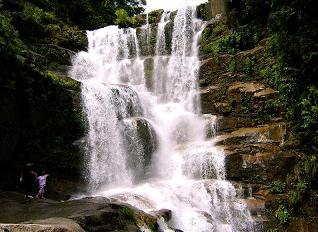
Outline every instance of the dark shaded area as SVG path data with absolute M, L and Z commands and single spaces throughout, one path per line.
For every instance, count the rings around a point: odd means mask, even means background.
M 72 142 L 80 137 L 83 133 L 84 128 L 81 119 L 80 107 L 79 84 L 74 81 L 73 86 L 65 86 L 54 81 L 48 74 L 32 69 L 29 65 L 21 63 L 15 56 L 1 56 L 0 70 L 1 68 L 1 87 L 0 108 L 1 114 L 0 121 L 1 131 L 3 135 L 0 140 L 1 162 L 1 173 L 0 178 L 1 187 L 11 188 L 15 186 L 20 174 L 21 168 L 25 162 L 35 162 L 37 171 L 46 169 L 55 174 L 67 179 L 78 179 L 80 171 L 81 156 L 78 147 L 72 145 Z
M 99 1 L 81 0 L 64 1 L 58 0 L 49 1 L 29 0 L 0 0 L 0 125 L 1 132 L 0 143 L 0 189 L 19 189 L 18 182 L 24 164 L 30 162 L 35 164 L 35 171 L 39 172 L 45 169 L 51 174 L 48 180 L 48 188 L 54 198 L 65 198 L 60 194 L 64 190 L 66 195 L 76 188 L 74 183 L 80 181 L 83 158 L 81 152 L 82 143 L 80 139 L 85 135 L 85 124 L 81 112 L 80 84 L 66 76 L 73 55 L 87 47 L 87 40 L 85 30 L 98 28 L 114 23 L 116 10 L 121 9 L 125 10 L 129 16 L 143 11 L 142 5 L 145 1 L 133 0 Z

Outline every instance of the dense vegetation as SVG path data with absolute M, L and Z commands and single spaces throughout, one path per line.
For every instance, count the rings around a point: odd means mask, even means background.
M 235 28 L 236 37 L 235 44 L 241 50 L 252 48 L 264 38 L 268 38 L 268 44 L 270 48 L 270 56 L 274 61 L 274 65 L 265 73 L 272 83 L 280 92 L 280 98 L 271 107 L 281 107 L 287 111 L 286 118 L 293 123 L 292 134 L 289 139 L 294 148 L 304 153 L 303 157 L 286 179 L 274 182 L 272 188 L 275 193 L 288 193 L 288 203 L 282 203 L 274 213 L 274 215 L 282 226 L 287 226 L 290 216 L 302 216 L 309 217 L 314 214 L 307 208 L 311 204 L 315 204 L 318 197 L 318 130 L 318 83 L 317 79 L 318 65 L 318 17 L 316 13 L 315 0 L 307 0 L 303 1 L 297 0 L 286 1 L 280 0 L 234 0 L 229 3 L 229 26 Z
M 101 0 L 97 1 L 87 0 L 74 0 L 70 1 L 54 0 L 0 0 L 0 105 L 0 126 L 2 135 L 0 139 L 0 188 L 10 188 L 15 187 L 23 162 L 34 162 L 38 171 L 45 169 L 54 174 L 52 178 L 75 180 L 80 176 L 81 160 L 79 145 L 71 143 L 83 136 L 84 126 L 80 106 L 80 87 L 78 83 L 70 79 L 66 75 L 72 57 L 76 52 L 86 49 L 87 45 L 85 30 L 94 29 L 112 24 L 117 20 L 118 12 L 125 12 L 129 18 L 143 11 L 144 0 Z

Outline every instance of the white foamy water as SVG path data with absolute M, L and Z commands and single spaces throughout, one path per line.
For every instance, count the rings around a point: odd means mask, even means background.
M 197 94 L 198 87 L 197 76 L 199 66 L 198 51 L 198 40 L 204 27 L 204 22 L 195 18 L 195 7 L 186 7 L 178 10 L 173 22 L 172 42 L 167 44 L 166 32 L 167 26 L 172 23 L 171 14 L 165 11 L 157 28 L 157 39 L 151 80 L 146 80 L 145 69 L 145 57 L 140 56 L 141 44 L 150 44 L 139 39 L 149 41 L 150 25 L 144 26 L 140 31 L 141 35 L 137 35 L 137 29 L 120 29 L 116 26 L 111 26 L 94 31 L 88 32 L 89 48 L 87 52 L 80 52 L 74 59 L 71 74 L 73 78 L 82 82 L 82 94 L 84 111 L 88 122 L 87 147 L 86 149 L 87 163 L 85 168 L 91 194 L 105 196 L 117 201 L 124 202 L 150 213 L 162 209 L 172 210 L 172 218 L 169 222 L 157 221 L 163 231 L 172 231 L 168 228 L 175 228 L 187 232 L 214 231 L 218 232 L 231 231 L 253 231 L 251 217 L 245 205 L 237 199 L 237 192 L 233 185 L 225 179 L 225 157 L 222 150 L 214 146 L 213 141 L 206 139 L 206 131 L 215 136 L 214 116 L 201 115 L 200 100 Z M 205 118 L 211 118 L 208 127 Z M 147 81 L 151 83 L 152 89 L 146 85 Z

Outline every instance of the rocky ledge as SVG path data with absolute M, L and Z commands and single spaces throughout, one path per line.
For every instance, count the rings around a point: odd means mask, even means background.
M 225 159 L 226 179 L 235 183 L 248 191 L 248 196 L 244 201 L 256 222 L 263 226 L 261 231 L 279 231 L 280 226 L 278 216 L 280 205 L 288 205 L 289 195 L 285 192 L 277 193 L 273 186 L 277 183 L 283 182 L 289 174 L 293 171 L 295 166 L 304 156 L 294 140 L 294 135 L 284 109 L 279 103 L 281 101 L 280 94 L 273 81 L 274 74 L 271 70 L 275 62 L 270 55 L 266 39 L 259 42 L 257 46 L 244 51 L 239 50 L 235 51 L 224 48 L 223 40 L 233 33 L 227 26 L 220 22 L 215 22 L 208 25 L 203 32 L 201 42 L 201 61 L 198 78 L 200 87 L 198 94 L 201 100 L 202 111 L 208 126 L 206 134 L 217 147 L 224 151 Z M 313 192 L 310 196 L 303 215 L 310 215 L 302 218 L 290 216 L 290 225 L 281 231 L 293 232 L 298 231 L 317 231 L 317 205 L 310 203 L 315 193 Z
M 59 202 L 45 199 L 43 200 L 25 200 L 22 194 L 14 192 L 0 192 L 0 203 L 1 207 L 0 214 L 0 232 L 6 231 L 15 232 L 26 231 L 39 232 L 58 231 L 58 232 L 107 231 L 141 231 L 146 228 L 150 230 L 158 230 L 157 220 L 162 217 L 168 221 L 172 213 L 168 210 L 162 210 L 149 214 L 127 205 L 121 204 L 110 199 L 102 197 L 90 197 L 81 199 Z

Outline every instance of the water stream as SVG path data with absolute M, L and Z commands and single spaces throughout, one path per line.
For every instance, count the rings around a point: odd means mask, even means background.
M 82 94 L 84 111 L 88 122 L 87 147 L 86 152 L 87 158 L 86 171 L 91 195 L 102 195 L 118 201 L 127 203 L 150 213 L 162 209 L 172 210 L 172 218 L 167 224 L 161 222 L 161 230 L 170 231 L 167 226 L 187 232 L 214 231 L 218 232 L 235 231 L 253 231 L 253 223 L 246 207 L 238 198 L 236 189 L 231 183 L 225 180 L 225 157 L 222 150 L 214 146 L 213 139 L 206 140 L 206 129 L 216 128 L 215 125 L 208 125 L 200 113 L 200 100 L 197 92 L 198 88 L 197 75 L 199 66 L 198 51 L 198 40 L 204 27 L 204 22 L 196 18 L 195 7 L 187 7 L 178 10 L 173 20 L 169 11 L 163 14 L 157 29 L 155 54 L 150 54 L 146 57 L 140 55 L 144 38 L 149 47 L 150 25 L 144 26 L 141 30 L 142 35 L 138 35 L 136 29 L 119 29 L 116 25 L 88 32 L 89 47 L 87 52 L 81 52 L 74 58 L 71 74 L 73 78 L 82 82 Z M 167 41 L 167 27 L 173 23 L 172 41 Z M 153 64 L 150 70 L 146 67 L 149 62 Z M 145 73 L 151 71 L 151 76 Z

